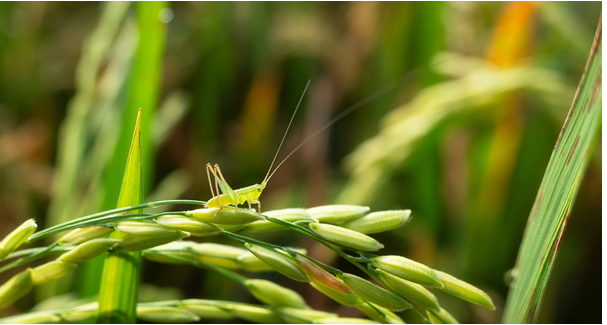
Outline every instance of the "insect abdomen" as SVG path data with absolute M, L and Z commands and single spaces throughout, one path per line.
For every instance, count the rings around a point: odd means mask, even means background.
M 214 197 L 209 200 L 206 205 L 209 208 L 219 208 L 222 206 L 230 205 L 237 206 L 239 202 L 231 202 L 226 194 L 222 194 Z

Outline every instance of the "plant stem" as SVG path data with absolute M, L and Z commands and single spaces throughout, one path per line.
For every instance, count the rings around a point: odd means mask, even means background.
M 165 205 L 181 204 L 196 205 L 205 205 L 206 201 L 190 200 L 160 200 L 162 201 L 157 201 L 119 208 L 108 210 L 85 216 L 57 225 L 48 228 L 35 233 L 28 239 L 27 243 L 29 243 L 55 233 L 66 230 L 77 228 L 79 228 L 79 225 L 86 224 L 86 222 L 92 221 L 102 217 L 129 211 L 147 208 L 152 208 Z
M 30 262 L 41 258 L 52 253 L 53 248 L 55 248 L 58 244 L 58 240 L 52 244 L 46 247 L 40 249 L 36 249 L 32 255 L 28 256 L 12 262 L 0 268 L 0 273 L 4 272 L 13 268 Z
M 268 248 L 285 250 L 284 249 L 284 247 L 279 245 L 272 244 L 258 240 L 248 237 L 240 235 L 228 231 L 224 231 L 219 234 L 221 234 L 244 244 L 245 243 L 254 243 Z
M 59 253 L 68 251 L 72 249 L 77 246 L 68 245 L 64 245 L 66 246 L 56 246 L 49 250 L 49 246 L 32 248 L 24 249 L 13 252 L 7 256 L 5 260 L 28 255 L 36 254 L 41 252 L 47 250 L 49 254 L 54 253 Z M 43 255 L 46 256 L 47 254 Z

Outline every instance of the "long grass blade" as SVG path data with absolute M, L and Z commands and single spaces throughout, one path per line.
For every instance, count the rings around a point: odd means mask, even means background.
M 601 130 L 602 100 L 602 17 L 599 22 L 594 41 L 584 74 L 581 80 L 573 103 L 551 157 L 527 223 L 524 237 L 518 254 L 516 266 L 512 273 L 516 275 L 507 301 L 503 322 L 508 323 L 528 323 L 536 320 L 544 293 L 578 190 Z
M 141 256 L 141 252 L 131 252 L 117 251 L 109 254 L 105 261 L 101 282 L 98 313 L 98 321 L 104 323 L 133 323 L 136 318 L 136 308 Z M 124 207 L 138 204 L 142 202 L 143 194 L 140 136 L 141 125 L 140 121 L 141 111 L 138 115 L 128 158 L 117 207 Z M 119 232 L 114 236 L 122 236 Z

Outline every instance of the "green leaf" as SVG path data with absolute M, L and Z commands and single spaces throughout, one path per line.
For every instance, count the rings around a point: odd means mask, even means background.
M 109 254 L 105 261 L 101 282 L 98 313 L 98 322 L 107 323 L 134 323 L 136 319 L 136 309 L 141 257 L 141 252 L 131 252 L 117 251 Z M 136 205 L 142 202 L 143 192 L 140 137 L 141 132 L 141 109 L 138 115 L 132 140 L 117 206 L 122 207 Z M 116 231 L 112 236 L 118 238 L 125 235 Z
M 528 323 L 536 320 L 545 290 L 578 190 L 601 130 L 602 102 L 602 18 L 599 23 L 595 39 L 586 68 L 579 85 L 573 103 L 551 157 L 527 223 L 525 234 L 518 254 L 516 266 L 512 273 L 516 275 L 507 301 L 503 322 L 508 323 Z

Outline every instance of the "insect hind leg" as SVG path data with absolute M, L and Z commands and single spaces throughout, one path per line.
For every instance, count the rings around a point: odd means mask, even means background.
M 217 198 L 219 202 L 219 209 L 218 213 L 223 207 L 223 205 L 221 201 L 220 193 L 218 185 L 218 180 L 217 182 L 218 177 L 215 171 L 209 162 L 206 165 L 206 170 L 212 197 L 217 197 Z M 213 175 L 213 179 L 215 183 L 215 189 L 217 194 L 216 196 L 214 190 L 213 192 L 213 187 L 211 179 L 211 174 Z

